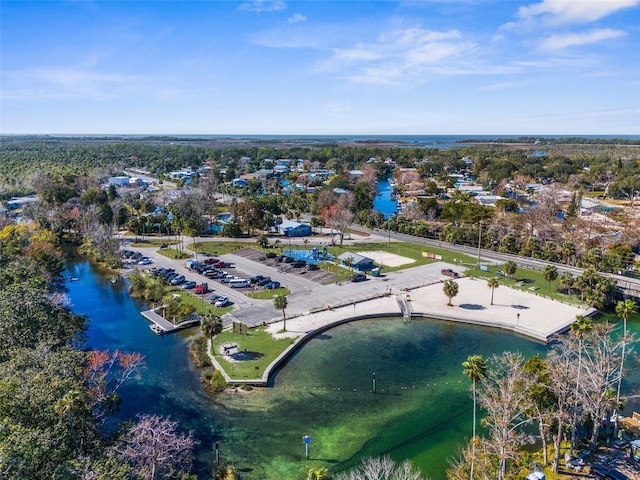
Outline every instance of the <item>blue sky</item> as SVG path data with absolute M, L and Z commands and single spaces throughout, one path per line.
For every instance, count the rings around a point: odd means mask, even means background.
M 0 133 L 105 134 L 493 134 L 640 134 L 640 0 L 516 0 L 330 1 L 64 1 L 1 1 Z

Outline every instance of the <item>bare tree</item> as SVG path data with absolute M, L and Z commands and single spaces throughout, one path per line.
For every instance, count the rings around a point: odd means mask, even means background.
M 340 241 L 340 246 L 342 246 L 345 232 L 352 223 L 354 215 L 346 208 L 339 205 L 331 205 L 331 206 L 323 208 L 321 214 L 325 224 L 338 233 Z
M 533 442 L 533 437 L 520 429 L 533 420 L 529 414 L 531 410 L 531 398 L 528 391 L 533 383 L 533 377 L 524 371 L 525 362 L 522 356 L 516 353 L 506 352 L 499 356 L 494 355 L 489 369 L 485 378 L 481 380 L 479 399 L 487 414 L 482 422 L 489 430 L 490 438 L 487 442 L 487 451 L 496 459 L 498 466 L 497 479 L 502 480 L 507 472 L 507 462 L 517 458 L 519 448 L 525 444 Z
M 190 472 L 192 459 L 192 451 L 197 442 L 191 432 L 187 435 L 177 433 L 178 424 L 168 418 L 164 418 L 154 415 L 144 415 L 138 417 L 136 424 L 126 433 L 122 439 L 114 448 L 121 457 L 130 464 L 136 478 L 152 480 L 159 478 L 177 478 Z
M 608 417 L 610 412 L 615 408 L 617 400 L 615 387 L 618 382 L 622 373 L 619 367 L 626 342 L 633 343 L 633 338 L 625 337 L 614 339 L 611 333 L 615 326 L 608 324 L 597 324 L 587 336 L 584 346 L 583 361 L 584 367 L 582 377 L 582 386 L 584 409 L 593 420 L 593 427 L 590 442 L 591 449 L 595 449 L 601 424 L 600 420 Z
M 408 461 L 398 464 L 386 455 L 385 457 L 372 457 L 364 459 L 359 466 L 350 472 L 338 474 L 334 480 L 424 480 L 424 476 L 414 468 L 412 464 Z

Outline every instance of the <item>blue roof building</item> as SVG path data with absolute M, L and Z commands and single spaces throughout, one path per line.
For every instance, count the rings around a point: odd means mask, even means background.
M 312 230 L 310 226 L 306 224 L 286 219 L 284 219 L 280 225 L 276 225 L 276 227 L 281 234 L 287 237 L 297 237 L 308 236 L 312 234 Z

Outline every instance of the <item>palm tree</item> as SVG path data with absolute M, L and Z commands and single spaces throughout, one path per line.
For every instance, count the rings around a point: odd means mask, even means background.
M 447 296 L 449 300 L 447 305 L 452 307 L 451 299 L 457 295 L 459 290 L 459 286 L 458 286 L 457 282 L 456 282 L 452 280 L 449 280 L 444 283 L 443 287 L 443 291 L 446 296 Z
M 617 389 L 616 404 L 616 410 L 620 403 L 620 393 L 623 368 L 625 357 L 627 330 L 627 321 L 629 316 L 637 313 L 637 305 L 630 299 L 626 299 L 623 301 L 619 301 L 616 306 L 615 310 L 618 317 L 623 319 L 623 338 L 620 369 Z
M 515 273 L 517 269 L 517 265 L 512 261 L 508 261 L 504 264 L 503 269 L 504 267 L 504 271 L 511 279 Z
M 583 340 L 585 335 L 592 331 L 593 327 L 593 322 L 592 318 L 578 315 L 574 323 L 571 324 L 571 333 L 577 337 L 579 341 L 578 371 L 576 377 L 575 400 L 573 417 L 571 442 L 569 455 L 573 456 L 573 449 L 575 444 L 577 429 L 577 408 L 579 396 L 580 377 L 582 366 L 582 360 Z
M 472 447 L 472 451 L 470 471 L 470 479 L 473 480 L 474 469 L 475 451 L 476 423 L 476 413 L 477 409 L 476 388 L 477 382 L 486 377 L 486 373 L 488 369 L 488 362 L 480 355 L 471 355 L 462 363 L 463 369 L 463 373 L 470 378 L 472 382 L 473 400 L 473 424 Z
M 286 321 L 285 308 L 286 310 L 288 304 L 287 297 L 284 295 L 276 295 L 274 298 L 274 308 L 279 309 L 277 310 L 282 310 L 283 316 L 283 321 L 284 323 L 283 330 L 286 331 Z
M 556 280 L 558 276 L 558 272 L 557 268 L 553 265 L 546 265 L 543 271 L 543 275 L 544 279 L 548 282 L 548 290 L 550 291 L 551 282 L 552 282 Z
M 209 313 L 202 318 L 200 327 L 203 334 L 207 336 L 211 340 L 216 335 L 222 332 L 222 322 L 220 317 L 216 315 Z
M 495 289 L 499 287 L 501 283 L 500 282 L 499 278 L 491 278 L 487 280 L 487 285 L 491 290 L 491 303 L 489 304 L 493 305 L 494 295 L 494 293 Z
M 570 299 L 572 295 L 572 290 L 574 286 L 575 280 L 572 274 L 568 272 L 563 272 L 560 276 L 560 284 L 562 289 L 566 290 L 569 295 Z
M 565 263 L 572 264 L 574 263 L 571 260 L 575 257 L 576 251 L 576 245 L 572 242 L 566 241 L 561 244 L 561 255 L 563 258 Z

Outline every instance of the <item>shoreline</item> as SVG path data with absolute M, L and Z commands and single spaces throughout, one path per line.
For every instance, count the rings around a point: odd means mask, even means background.
M 214 367 L 220 371 L 229 384 L 267 387 L 273 375 L 288 362 L 289 358 L 314 337 L 336 326 L 365 319 L 389 317 L 412 319 L 433 319 L 500 329 L 546 344 L 553 336 L 567 331 L 577 315 L 593 315 L 598 310 L 567 304 L 504 286 L 495 294 L 501 301 L 489 306 L 490 290 L 484 282 L 468 277 L 457 280 L 461 286 L 459 295 L 455 298 L 456 304 L 450 307 L 443 298 L 441 281 L 394 294 L 386 293 L 376 298 L 350 303 L 322 311 L 307 312 L 287 318 L 288 331 L 282 331 L 284 321 L 280 319 L 267 323 L 267 331 L 275 338 L 290 338 L 294 340 L 265 370 L 261 377 L 252 379 L 235 379 L 230 377 L 211 352 L 211 341 L 207 342 L 207 353 Z

